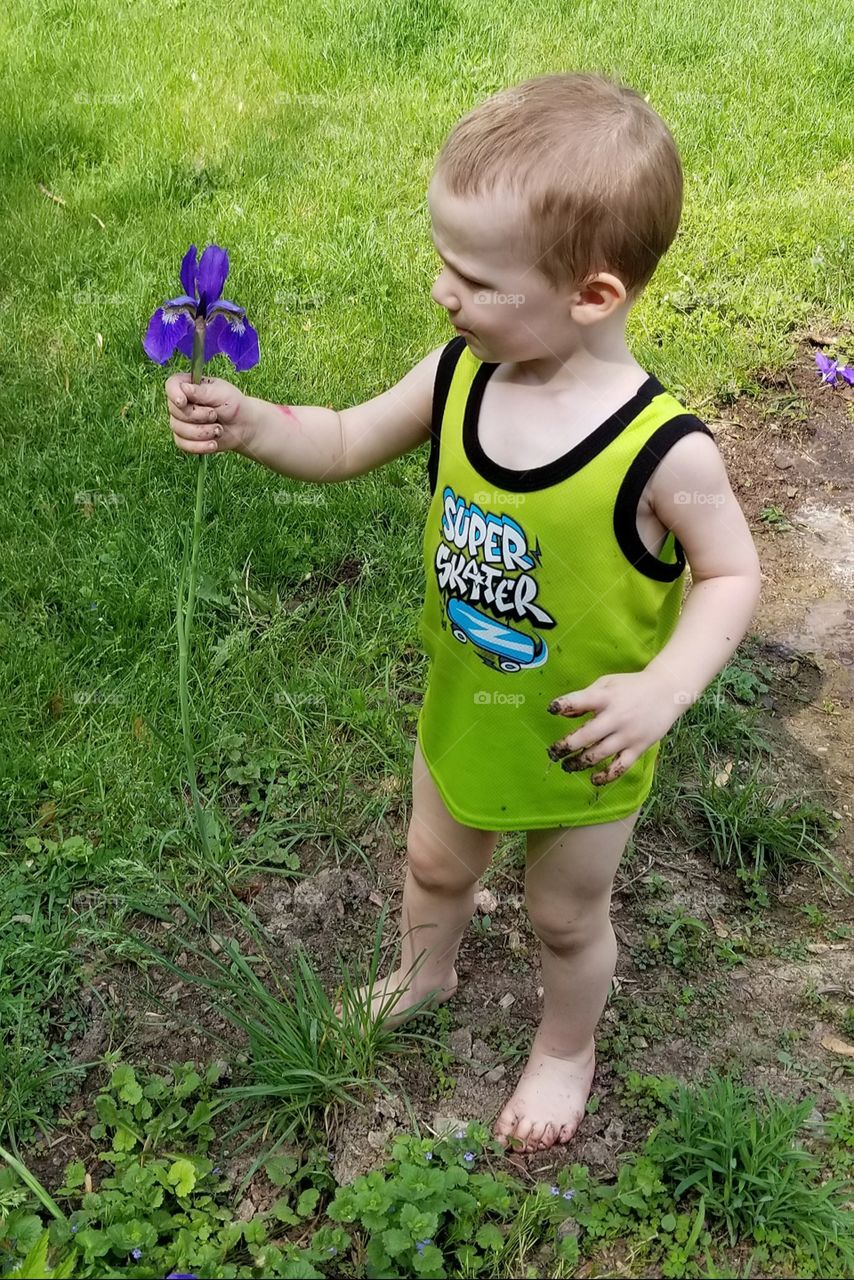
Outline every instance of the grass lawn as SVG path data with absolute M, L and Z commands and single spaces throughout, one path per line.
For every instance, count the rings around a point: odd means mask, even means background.
M 332 871 L 347 914 L 349 884 L 369 924 L 346 944 L 353 975 L 379 958 L 369 892 L 388 898 L 397 882 L 389 864 L 378 878 L 372 848 L 385 832 L 390 860 L 403 850 L 415 723 L 426 671 L 417 640 L 427 447 L 347 484 L 309 487 L 227 455 L 210 461 L 190 688 L 202 791 L 222 817 L 222 845 L 213 863 L 199 851 L 188 800 L 178 707 L 175 597 L 184 530 L 195 498 L 195 464 L 172 447 L 160 370 L 140 347 L 149 314 L 178 290 L 178 265 L 189 243 L 226 245 L 232 265 L 225 295 L 241 302 L 260 335 L 261 363 L 243 376 L 219 357 L 210 370 L 271 401 L 343 407 L 378 395 L 452 332 L 429 292 L 439 262 L 430 242 L 426 189 L 438 147 L 458 117 L 494 90 L 551 70 L 601 70 L 642 90 L 671 127 L 682 154 L 687 190 L 680 233 L 629 321 L 634 357 L 700 416 L 765 396 L 764 374 L 788 367 L 808 325 L 836 330 L 852 312 L 854 64 L 847 4 L 580 4 L 430 0 L 257 4 L 140 0 L 115 8 L 87 0 L 12 0 L 0 21 L 5 93 L 0 148 L 2 515 L 4 562 L 0 598 L 0 1148 L 12 1158 L 0 1178 L 0 1276 L 50 1239 L 46 1275 L 338 1275 L 550 1275 L 742 1275 L 755 1248 L 764 1274 L 832 1275 L 854 1258 L 837 1193 L 820 1182 L 852 1173 L 854 1112 L 837 1098 L 820 1155 L 794 1156 L 802 1103 L 708 1083 L 685 1099 L 666 1072 L 619 1076 L 626 1108 L 647 1121 L 619 1183 L 596 1177 L 572 1153 L 539 1182 L 491 1156 L 486 1128 L 432 1145 L 391 1050 L 416 1049 L 442 1096 L 451 1023 L 423 1020 L 424 1042 L 385 1037 L 332 1057 L 311 1038 L 330 1012 L 323 991 L 343 979 L 325 923 L 329 969 L 313 961 L 310 935 L 286 963 L 261 935 L 252 903 Z M 742 891 L 754 945 L 786 867 L 829 867 L 833 803 L 780 808 L 755 717 L 772 679 L 754 646 L 679 729 L 640 831 L 663 853 L 695 849 Z M 377 1208 L 320 1159 L 369 1086 L 405 1099 Z M 654 887 L 627 905 L 641 923 L 635 961 L 663 948 L 678 987 L 689 962 L 728 974 L 725 939 L 659 907 Z M 219 1050 L 177 1029 L 150 1052 L 135 1030 L 148 993 L 178 1029 L 201 1007 L 176 1009 L 154 955 L 175 933 L 172 974 L 235 1013 L 215 1025 Z M 759 1116 L 765 1163 L 736 1189 L 704 1183 L 722 1137 L 707 1120 L 712 1111 Z M 303 1070 L 273 1154 L 262 1108 L 278 1055 Z M 208 1153 L 240 1143 L 224 1131 L 237 1123 L 254 1162 L 216 1175 Z M 723 803 L 714 799 L 715 752 L 745 761 Z M 766 1176 L 776 1216 L 731 1206 Z M 614 1053 L 644 1036 L 615 996 Z M 517 847 L 508 840 L 493 883 L 501 890 L 518 877 Z M 180 1249 L 156 1214 L 164 1193 L 172 1215 L 189 1215 Z M 69 1223 L 94 1173 L 98 1214 Z M 848 938 L 832 911 L 819 921 L 827 947 Z M 116 1188 L 100 1187 L 96 1151 L 110 1152 Z M 374 1218 L 391 1203 L 404 1225 L 379 1235 Z M 465 1153 L 491 1171 L 477 1184 Z

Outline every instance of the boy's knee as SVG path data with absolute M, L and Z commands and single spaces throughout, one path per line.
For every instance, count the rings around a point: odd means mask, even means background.
M 479 873 L 470 871 L 460 859 L 426 834 L 410 832 L 407 844 L 407 863 L 412 876 L 421 888 L 434 892 L 457 893 L 477 882 Z
M 526 903 L 531 924 L 540 941 L 551 950 L 562 953 L 581 950 L 607 935 L 613 939 L 613 935 L 608 906 L 590 903 L 568 903 L 558 897 L 528 893 Z

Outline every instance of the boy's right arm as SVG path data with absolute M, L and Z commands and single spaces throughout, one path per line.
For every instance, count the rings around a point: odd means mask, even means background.
M 177 446 L 189 453 L 235 451 L 289 477 L 320 483 L 343 481 L 370 471 L 429 440 L 435 374 L 444 344 L 427 355 L 394 386 L 365 403 L 339 411 L 316 406 L 282 406 L 244 395 L 231 384 L 219 379 L 193 386 L 185 375 L 174 375 L 165 383 L 172 431 Z

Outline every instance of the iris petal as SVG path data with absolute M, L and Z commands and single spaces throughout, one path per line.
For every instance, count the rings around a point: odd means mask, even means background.
M 239 316 L 242 320 L 245 316 L 245 309 L 234 303 L 221 298 L 207 309 L 206 315 L 209 320 L 216 315 L 221 313 L 226 314 L 226 318 L 230 315 Z
M 185 294 L 169 300 L 163 304 L 164 309 L 174 309 L 187 308 L 188 313 L 191 313 L 193 318 L 195 318 L 197 306 L 197 301 L 194 296 Z
M 163 307 L 158 309 L 151 318 L 142 346 L 149 358 L 160 364 L 165 364 L 177 348 L 186 353 L 183 341 L 189 333 L 190 339 L 190 355 L 192 351 L 193 322 L 185 312 L 164 313 Z
M 201 308 L 204 312 L 208 306 L 212 306 L 220 297 L 229 269 L 228 254 L 226 250 L 214 245 L 209 245 L 204 250 L 199 265 L 196 284 L 198 288 Z
M 191 295 L 195 301 L 196 266 L 197 248 L 195 244 L 191 244 L 182 261 L 180 272 L 180 279 L 186 295 Z
M 205 356 L 206 362 L 213 354 L 222 354 L 228 357 L 237 372 L 247 371 L 260 361 L 258 333 L 243 317 L 235 316 L 230 320 L 220 313 L 206 328 L 205 339 Z

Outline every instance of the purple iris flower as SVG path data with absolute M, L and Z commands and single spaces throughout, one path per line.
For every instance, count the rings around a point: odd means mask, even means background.
M 835 386 L 839 377 L 850 385 L 854 386 L 854 367 L 847 365 L 840 369 L 837 360 L 831 360 L 821 352 L 816 352 L 815 356 L 817 368 L 821 375 L 821 381 L 830 385 Z
M 189 359 L 193 359 L 193 333 L 200 320 L 204 325 L 204 363 L 218 353 L 227 355 L 237 371 L 245 371 L 259 362 L 258 333 L 248 322 L 243 308 L 221 296 L 229 268 L 228 251 L 215 245 L 207 245 L 197 266 L 197 248 L 193 243 L 184 256 L 180 270 L 180 279 L 185 293 L 164 303 L 151 318 L 143 344 L 146 354 L 158 364 L 165 364 L 177 349 Z

